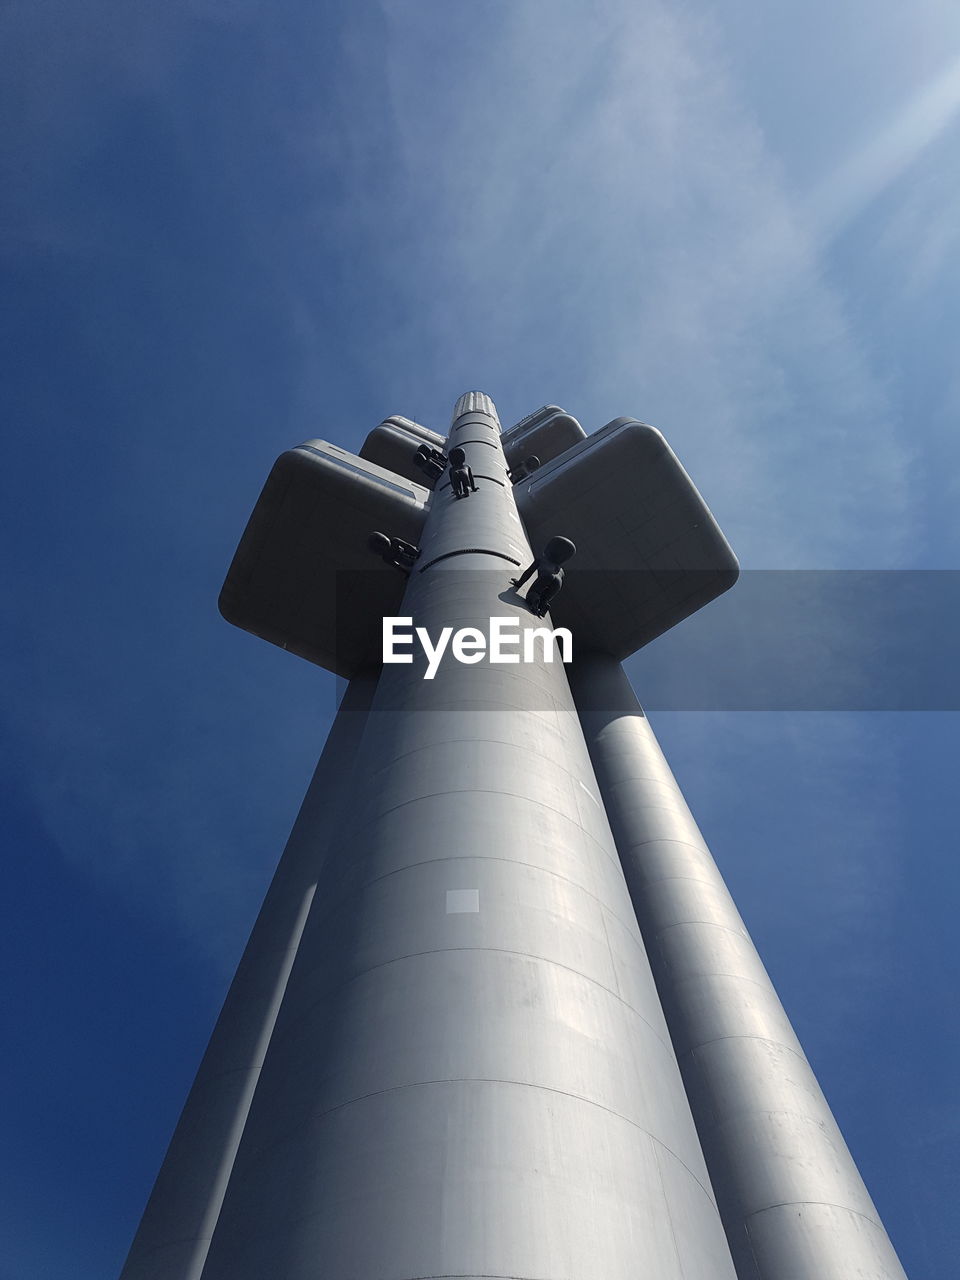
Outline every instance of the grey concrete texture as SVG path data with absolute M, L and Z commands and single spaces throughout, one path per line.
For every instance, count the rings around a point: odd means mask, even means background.
M 904 1274 L 857 1169 L 773 987 L 621 667 L 609 656 L 591 655 L 573 665 L 571 683 L 603 800 L 621 857 L 740 1280 L 903 1280 Z
M 242 1136 L 203 1274 L 204 1279 L 341 1277 L 384 1280 L 456 1276 L 618 1279 L 649 1273 L 665 1280 L 733 1280 L 734 1272 L 679 1072 L 562 664 L 446 666 L 428 683 L 417 666 L 384 666 L 356 755 L 356 789 L 330 843 Z M 484 628 L 490 615 L 513 610 L 526 627 L 535 622 L 518 597 L 501 598 L 517 565 L 531 556 L 514 504 L 491 404 L 485 398 L 462 401 L 447 443 L 462 443 L 478 489 L 461 499 L 438 487 L 423 531 L 421 561 L 409 580 L 402 611 L 434 631 L 460 617 Z

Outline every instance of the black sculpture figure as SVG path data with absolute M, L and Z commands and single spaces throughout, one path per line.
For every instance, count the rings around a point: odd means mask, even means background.
M 448 460 L 444 453 L 423 443 L 417 448 L 414 460 L 416 465 L 424 474 L 429 481 L 431 489 L 443 474 L 446 468 Z
M 471 468 L 466 463 L 466 455 L 462 448 L 457 447 L 451 450 L 449 455 L 451 483 L 454 495 L 457 498 L 468 496 L 470 492 L 476 492 L 477 488 Z
M 576 555 L 576 546 L 572 541 L 561 536 L 555 536 L 549 540 L 541 556 L 536 558 L 518 579 L 511 579 L 511 583 L 518 591 L 536 570 L 537 578 L 526 594 L 527 605 L 536 616 L 543 617 L 551 600 L 556 596 L 562 587 L 564 574 L 561 565 Z
M 369 536 L 367 545 L 370 550 L 379 555 L 385 562 L 408 576 L 413 566 L 420 555 L 420 549 L 397 537 L 392 537 L 380 532 L 373 532 Z
M 541 460 L 535 455 L 531 455 L 509 470 L 507 474 L 512 483 L 516 484 L 525 479 L 541 466 Z

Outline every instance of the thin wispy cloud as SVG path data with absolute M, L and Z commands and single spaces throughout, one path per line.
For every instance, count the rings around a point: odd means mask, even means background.
M 757 123 L 739 101 L 715 27 L 659 6 L 611 3 L 589 27 L 559 19 L 547 24 L 539 4 L 495 11 L 469 44 L 456 44 L 463 22 L 450 12 L 431 36 L 390 4 L 382 54 L 393 156 L 387 188 L 362 155 L 354 168 L 356 188 L 368 194 L 371 223 L 381 218 L 391 274 L 410 305 L 402 327 L 373 337 L 377 358 L 402 355 L 414 381 L 426 364 L 450 370 L 451 385 L 477 381 L 478 370 L 517 417 L 547 393 L 575 410 L 584 402 L 597 413 L 588 430 L 621 412 L 635 412 L 665 429 L 683 457 L 696 459 L 710 499 L 750 565 L 896 565 L 909 555 L 914 532 L 908 515 L 911 456 L 882 376 L 853 331 L 842 294 L 823 269 L 818 241 L 793 203 Z M 882 505 L 883 523 L 869 518 Z
M 305 89 L 267 121 L 305 170 L 279 239 L 248 235 L 273 291 L 253 301 L 277 309 L 301 351 L 300 416 L 304 435 L 325 434 L 350 445 L 329 401 L 330 369 L 318 356 L 328 346 L 333 263 L 343 272 L 333 305 L 359 307 L 345 314 L 346 341 L 356 349 L 357 394 L 371 398 L 371 419 L 400 410 L 442 426 L 453 396 L 466 385 L 487 385 L 508 419 L 552 398 L 583 414 L 588 431 L 621 412 L 635 413 L 663 428 L 700 485 L 746 565 L 895 564 L 909 546 L 908 453 L 882 384 L 845 316 L 843 297 L 823 274 L 815 241 L 788 197 L 778 161 L 740 99 L 715 25 L 661 5 L 610 0 L 585 24 L 572 4 L 496 5 L 478 15 L 453 6 L 427 14 L 392 3 L 343 15 L 334 72 L 315 98 Z M 185 928 L 199 940 L 210 937 L 196 870 L 219 862 L 217 832 L 202 830 L 202 802 L 183 775 L 174 781 L 178 830 L 149 836 L 150 782 L 93 751 L 79 754 L 83 784 L 50 782 L 50 821 L 68 849 L 72 825 L 99 825 L 109 835 L 98 860 L 103 873 L 128 883 L 155 860 Z M 138 26 L 100 54 L 102 68 L 121 61 L 111 86 L 124 93 L 138 75 L 150 94 L 179 74 L 187 51 L 167 27 L 147 68 L 151 28 Z M 48 693 L 65 723 L 37 740 L 80 742 L 90 700 L 55 682 Z M 946 112 L 943 93 L 908 115 L 930 129 Z M 242 204 L 234 211 L 241 233 L 254 226 L 255 209 Z M 118 731 L 121 743 L 137 738 L 132 720 Z M 180 35 L 200 12 L 180 11 Z M 353 279 L 370 294 L 362 314 Z M 253 10 L 214 7 L 245 21 Z M 59 90 L 78 92 L 75 69 Z
M 284 238 L 257 249 L 303 352 L 303 431 L 349 442 L 329 419 L 329 369 L 316 358 L 329 342 L 331 232 L 322 219 L 332 216 L 347 283 L 363 262 L 379 277 L 364 317 L 347 316 L 348 331 L 380 397 L 370 416 L 402 410 L 442 426 L 453 395 L 465 385 L 485 384 L 509 418 L 551 398 L 583 413 L 588 431 L 624 411 L 661 425 L 701 486 L 745 564 L 878 563 L 901 555 L 906 541 L 904 451 L 883 392 L 844 317 L 842 298 L 827 284 L 758 126 L 739 101 L 715 27 L 655 4 L 640 8 L 614 0 L 589 25 L 575 19 L 575 6 L 501 6 L 480 17 L 455 9 L 413 15 L 404 4 L 348 15 L 339 32 L 338 71 L 310 126 L 312 98 L 276 118 L 318 194 L 287 212 Z M 123 879 L 160 853 L 134 797 L 149 794 L 148 779 L 125 778 L 123 807 L 110 811 L 120 775 L 104 760 L 79 790 L 83 807 L 109 815 L 100 866 Z M 176 786 L 179 832 L 166 831 L 165 890 L 192 935 L 209 938 L 195 868 L 211 866 L 218 838 L 192 824 L 202 805 L 182 777 Z M 64 840 L 81 802 L 62 794 L 50 817 Z M 870 500 L 884 505 L 883 526 L 863 514 Z M 332 207 L 326 194 L 334 173 L 342 196 Z M 253 215 L 243 205 L 235 213 L 242 228 Z M 140 67 L 141 40 L 133 40 L 133 67 Z M 870 421 L 869 453 L 859 432 Z M 170 74 L 180 64 L 161 50 Z
M 806 215 L 818 239 L 827 240 L 839 234 L 890 186 L 900 179 L 923 154 L 955 121 L 960 110 L 960 57 L 953 57 L 939 75 L 925 84 L 835 170 L 810 197 Z
M 960 273 L 960 195 L 954 168 L 952 149 L 943 146 L 943 151 L 897 191 L 898 199 L 879 235 L 877 255 L 895 275 L 905 303 L 915 305 L 937 290 L 944 280 L 955 281 Z M 943 138 L 931 145 L 931 150 L 939 153 Z M 901 316 L 889 315 L 888 323 L 895 324 Z

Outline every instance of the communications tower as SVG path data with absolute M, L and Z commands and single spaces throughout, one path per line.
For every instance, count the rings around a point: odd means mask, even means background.
M 903 1271 L 769 979 L 619 663 L 734 584 L 738 563 L 702 499 L 659 431 L 624 417 L 589 435 L 557 405 L 544 407 L 504 433 L 490 397 L 473 391 L 459 398 L 446 436 L 396 416 L 370 433 L 358 456 L 317 439 L 283 454 L 272 469 L 228 573 L 219 604 L 227 620 L 334 672 L 348 683 L 329 738 L 194 1082 L 121 1276 L 125 1280 L 903 1280 Z M 411 645 L 409 662 L 383 662 L 384 618 L 407 619 L 436 642 L 445 627 L 468 637 L 428 678 L 426 654 Z M 495 618 L 515 630 L 517 661 L 493 661 L 480 650 Z M 530 607 L 556 587 L 558 538 L 576 546 L 545 619 Z M 561 664 L 542 632 L 569 629 L 574 661 Z M 533 595 L 512 583 L 536 559 Z

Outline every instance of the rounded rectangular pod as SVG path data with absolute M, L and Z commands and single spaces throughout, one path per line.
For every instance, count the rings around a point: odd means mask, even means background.
M 733 586 L 740 572 L 737 559 L 698 490 L 658 429 L 630 418 L 617 418 L 515 486 L 518 509 L 534 551 L 539 551 L 555 534 L 570 538 L 577 546 L 577 555 L 566 568 L 564 587 L 550 608 L 554 624 L 571 628 L 578 650 L 592 649 L 625 658 Z
M 384 564 L 366 546 L 370 533 L 379 530 L 416 545 L 424 523 L 428 490 L 370 462 L 324 441 L 312 440 L 279 456 L 249 519 L 219 597 L 219 610 L 227 621 L 348 679 L 366 665 L 380 663 L 382 616 L 398 614 L 406 580 L 401 572 Z
M 360 451 L 359 457 L 422 486 L 425 475 L 416 464 L 417 448 L 423 445 L 442 452 L 445 445 L 444 438 L 410 419 L 394 416 L 383 421 L 368 434 Z

